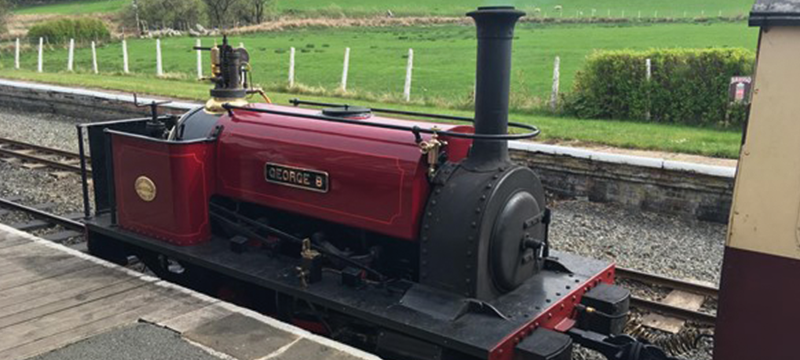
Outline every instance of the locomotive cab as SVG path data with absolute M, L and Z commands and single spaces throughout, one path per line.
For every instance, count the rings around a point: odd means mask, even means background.
M 262 91 L 246 86 L 248 53 L 224 43 L 212 49 L 212 100 L 180 117 L 156 117 L 83 125 L 89 132 L 96 212 L 87 219 L 87 240 L 92 254 L 123 263 L 133 254 L 159 276 L 215 294 L 237 294 L 231 298 L 292 323 L 394 359 L 569 359 L 573 340 L 615 356 L 628 352 L 664 354 L 648 347 L 635 347 L 633 339 L 619 337 L 628 309 L 629 292 L 612 285 L 615 265 L 551 250 L 547 234 L 550 216 L 541 182 L 532 169 L 511 162 L 506 142 L 538 135 L 536 127 L 508 122 L 511 51 L 515 22 L 525 14 L 510 7 L 486 7 L 470 13 L 477 26 L 478 48 L 475 119 L 294 100 L 287 106 L 248 103 L 244 96 Z M 509 134 L 509 125 L 523 130 Z M 394 115 L 409 117 L 414 120 L 387 117 Z

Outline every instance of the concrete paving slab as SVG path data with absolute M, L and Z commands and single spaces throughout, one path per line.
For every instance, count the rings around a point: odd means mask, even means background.
M 179 360 L 219 360 L 223 358 L 213 355 L 181 338 L 180 334 L 161 327 L 149 324 L 140 323 L 134 325 L 116 329 L 86 339 L 42 355 L 28 359 L 31 360 Z
M 315 359 L 338 360 L 357 360 L 359 358 L 352 355 L 318 343 L 305 339 L 301 339 L 273 358 L 283 360 L 304 360 Z
M 257 320 L 240 314 L 232 314 L 215 321 L 205 323 L 196 328 L 183 333 L 184 337 L 241 360 L 253 360 L 263 358 L 270 355 L 297 339 L 297 335 L 270 326 Z

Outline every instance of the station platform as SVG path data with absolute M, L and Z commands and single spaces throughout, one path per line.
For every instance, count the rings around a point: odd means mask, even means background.
M 41 239 L 0 224 L 0 359 L 8 360 L 25 359 L 48 360 L 62 359 L 99 360 L 113 359 L 184 360 L 249 360 L 284 359 L 378 360 L 378 357 L 257 313 L 155 278 L 112 264 L 75 250 Z

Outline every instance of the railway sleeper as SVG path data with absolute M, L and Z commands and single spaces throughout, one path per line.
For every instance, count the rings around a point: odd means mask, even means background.
M 72 230 L 64 230 L 53 233 L 42 236 L 44 239 L 58 243 L 62 243 L 72 238 L 78 237 L 83 235 L 82 233 Z
M 9 225 L 16 229 L 21 231 L 28 232 L 44 229 L 54 226 L 54 224 L 45 221 L 39 220 L 31 220 L 33 221 L 22 222 Z

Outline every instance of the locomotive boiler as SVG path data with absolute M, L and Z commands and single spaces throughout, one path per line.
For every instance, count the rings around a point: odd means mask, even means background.
M 550 217 L 542 184 L 533 170 L 510 161 L 506 142 L 538 135 L 536 127 L 508 122 L 511 51 L 515 22 L 525 14 L 510 7 L 485 7 L 469 13 L 478 27 L 475 119 L 294 100 L 290 106 L 247 103 L 245 96 L 260 90 L 248 88 L 248 53 L 227 43 L 211 48 L 213 90 L 206 104 L 179 117 L 154 115 L 150 118 L 86 124 L 91 154 L 94 212 L 87 220 L 87 239 L 91 253 L 122 264 L 134 255 L 157 275 L 255 308 L 283 320 L 393 359 L 569 359 L 573 340 L 600 351 L 612 359 L 665 359 L 663 352 L 620 334 L 628 309 L 628 291 L 612 285 L 615 265 L 552 250 L 547 236 Z

